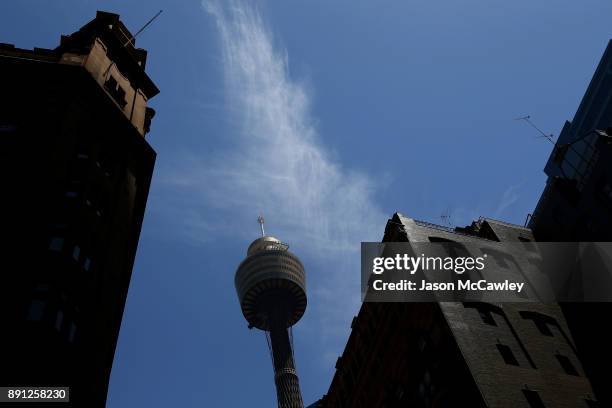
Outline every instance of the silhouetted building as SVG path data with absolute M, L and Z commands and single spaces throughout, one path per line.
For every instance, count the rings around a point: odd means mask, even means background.
M 71 35 L 62 36 L 58 48 L 26 50 L 0 43 L 0 170 L 2 229 L 0 314 L 3 321 L 0 352 L 0 384 L 4 386 L 70 386 L 71 406 L 104 407 L 109 379 L 156 155 L 145 139 L 154 112 L 146 102 L 160 92 L 145 72 L 147 51 L 135 47 L 132 36 L 116 14 L 97 12 L 96 18 Z
M 605 131 L 612 126 L 612 40 L 608 45 L 572 122 L 565 123 L 544 170 L 548 177 L 547 184 L 530 221 L 529 225 L 538 241 L 612 241 L 612 154 L 611 139 L 600 134 L 596 130 Z
M 538 241 L 578 241 L 607 242 L 612 241 L 612 148 L 610 141 L 612 122 L 612 41 L 607 47 L 572 122 L 565 123 L 545 168 L 548 178 L 546 186 L 529 223 Z M 609 370 L 612 366 L 612 351 L 609 345 L 609 337 L 601 335 L 602 325 L 609 320 L 612 310 L 609 304 L 599 303 L 581 304 L 564 303 L 562 307 L 577 345 L 578 351 L 598 397 L 607 406 L 612 406 L 612 391 L 609 386 L 610 378 Z
M 594 408 L 598 404 L 577 355 L 572 338 L 560 308 L 555 304 L 526 303 L 442 302 L 420 303 L 364 303 L 351 325 L 352 330 L 344 352 L 336 364 L 336 371 L 329 390 L 323 401 L 325 407 L 343 408 L 356 407 L 505 407 L 510 408 L 575 407 Z M 473 244 L 488 242 L 534 241 L 531 231 L 526 228 L 490 219 L 481 219 L 464 228 L 452 229 L 395 214 L 387 223 L 383 242 L 451 242 Z

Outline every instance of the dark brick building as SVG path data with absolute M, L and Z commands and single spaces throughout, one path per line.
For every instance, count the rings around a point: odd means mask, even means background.
M 3 324 L 0 348 L 0 384 L 4 386 L 70 386 L 71 406 L 104 407 L 109 378 L 156 155 L 145 139 L 154 112 L 146 102 L 160 92 L 145 72 L 147 51 L 135 47 L 132 36 L 116 14 L 98 12 L 96 18 L 71 35 L 62 36 L 58 48 L 26 50 L 0 43 L 0 171 L 2 228 L 0 313 Z
M 586 408 L 599 406 L 576 352 L 573 340 L 559 306 L 534 303 L 506 303 L 502 304 L 455 302 L 407 303 L 366 303 L 353 320 L 351 333 L 344 352 L 337 362 L 335 375 L 329 390 L 321 403 L 326 407 L 388 407 L 505 407 L 509 408 L 578 407 Z M 534 241 L 531 231 L 526 228 L 489 219 L 482 219 L 465 228 L 451 229 L 395 214 L 387 223 L 383 242 L 459 242 L 470 243 L 491 242 Z
M 544 190 L 531 219 L 529 225 L 538 241 L 612 242 L 612 140 L 607 136 L 612 136 L 612 60 L 612 40 L 608 45 L 573 119 L 565 124 L 545 168 L 548 179 Z M 603 322 L 609 321 L 612 310 L 611 305 L 606 303 L 563 303 L 562 307 L 577 345 L 578 351 L 597 395 L 605 406 L 612 406 L 612 394 L 609 371 L 612 366 L 612 354 L 609 337 L 602 334 Z

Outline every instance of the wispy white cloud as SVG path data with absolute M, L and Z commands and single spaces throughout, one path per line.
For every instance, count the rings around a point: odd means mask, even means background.
M 519 191 L 521 186 L 517 184 L 518 185 L 512 185 L 507 188 L 503 193 L 499 203 L 494 213 L 496 217 L 501 217 L 506 211 L 508 209 L 519 200 L 520 196 Z
M 260 211 L 266 217 L 269 233 L 289 242 L 296 253 L 309 265 L 309 319 L 305 319 L 306 328 L 331 345 L 327 352 L 337 353 L 346 340 L 349 319 L 357 310 L 359 302 L 359 255 L 360 241 L 381 240 L 386 218 L 375 202 L 375 182 L 369 176 L 347 168 L 333 158 L 322 143 L 311 113 L 311 99 L 305 86 L 290 77 L 287 51 L 276 45 L 256 6 L 250 1 L 233 0 L 228 2 L 210 0 L 202 3 L 218 27 L 227 108 L 224 112 L 234 125 L 229 134 L 222 136 L 232 144 L 227 150 L 202 157 L 201 153 L 186 154 L 176 172 L 167 172 L 162 182 L 173 201 L 171 207 L 182 214 L 183 228 L 191 240 L 205 242 L 211 235 L 234 241 L 238 245 L 256 237 L 257 231 L 256 217 Z

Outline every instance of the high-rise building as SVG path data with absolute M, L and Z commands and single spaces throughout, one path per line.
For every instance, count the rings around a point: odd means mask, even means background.
M 0 384 L 4 386 L 70 386 L 71 406 L 104 408 L 110 374 L 148 194 L 156 153 L 145 139 L 154 112 L 146 103 L 160 91 L 145 72 L 147 51 L 135 47 L 134 37 L 115 13 L 98 12 L 94 19 L 72 34 L 63 37 L 55 49 L 20 49 L 8 44 L 0 44 L 0 171 L 2 228 L 1 249 L 0 315 L 3 323 L 0 344 Z
M 321 403 L 326 407 L 369 407 L 487 407 L 491 408 L 596 407 L 598 403 L 576 352 L 575 346 L 559 305 L 526 302 L 516 303 L 452 302 L 408 303 L 364 303 L 351 325 L 352 330 L 343 354 L 337 360 L 335 374 L 328 392 Z M 397 213 L 387 223 L 383 242 L 453 242 L 457 245 L 517 241 L 528 245 L 534 239 L 530 230 L 524 227 L 484 218 L 474 222 L 469 227 L 452 229 L 412 219 Z M 513 263 L 510 255 L 501 252 L 494 257 L 499 267 L 510 267 Z
M 565 123 L 544 170 L 548 177 L 545 189 L 530 220 L 529 225 L 538 241 L 612 241 L 612 166 L 610 165 L 612 156 L 612 135 L 606 136 L 607 129 L 612 127 L 612 41 L 610 41 L 572 121 Z
M 278 408 L 304 408 L 293 353 L 293 345 L 291 328 L 304 314 L 307 305 L 304 268 L 298 257 L 289 251 L 287 245 L 273 237 L 264 235 L 263 218 L 259 218 L 262 228 L 262 236 L 251 243 L 247 252 L 247 256 L 238 267 L 235 277 L 235 284 L 242 312 L 250 328 L 256 328 L 265 331 L 272 359 L 277 396 Z
M 572 121 L 565 123 L 545 168 L 548 179 L 544 190 L 531 219 L 529 225 L 538 241 L 589 241 L 593 242 L 612 241 L 612 143 L 612 63 L 612 41 L 609 43 Z M 612 364 L 612 350 L 609 345 L 609 337 L 601 335 L 602 326 L 612 312 L 612 305 L 605 303 L 562 303 L 562 307 L 577 346 L 580 357 L 590 378 L 596 394 L 605 406 L 612 406 L 612 390 L 609 386 L 609 371 Z

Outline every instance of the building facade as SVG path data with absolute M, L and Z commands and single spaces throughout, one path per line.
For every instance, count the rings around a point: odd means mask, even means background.
M 116 14 L 98 12 L 95 18 L 71 35 L 63 36 L 55 49 L 20 49 L 8 44 L 0 44 L 0 180 L 2 187 L 1 207 L 3 219 L 0 298 L 3 329 L 0 352 L 0 384 L 9 386 L 70 386 L 71 406 L 104 407 L 113 359 L 145 209 L 156 153 L 145 139 L 154 111 L 146 105 L 159 91 L 145 72 L 147 51 L 135 47 L 132 35 Z
M 336 371 L 329 390 L 321 403 L 326 407 L 501 407 L 508 408 L 581 407 L 587 408 L 599 405 L 577 354 L 574 342 L 559 305 L 534 303 L 435 302 L 427 303 L 371 303 L 365 302 L 351 325 L 352 330 L 344 352 L 336 364 Z M 396 213 L 387 223 L 383 242 L 450 242 L 475 244 L 489 242 L 534 241 L 531 231 L 526 228 L 490 219 L 481 219 L 464 228 L 452 229 L 415 220 Z M 495 260 L 502 266 L 503 260 Z
M 610 139 L 602 136 L 595 131 L 612 128 L 612 41 L 610 41 L 572 121 L 565 123 L 544 170 L 548 177 L 545 189 L 530 220 L 529 225 L 538 241 L 612 241 L 612 168 L 611 164 L 612 152 Z
M 612 242 L 612 145 L 608 136 L 612 136 L 612 60 L 612 40 L 608 45 L 572 121 L 566 122 L 544 169 L 548 177 L 545 188 L 529 223 L 538 241 Z M 601 335 L 602 323 L 608 320 L 612 310 L 611 304 L 603 303 L 563 303 L 562 307 L 577 345 L 578 350 L 596 393 L 605 406 L 612 406 L 612 391 L 609 386 L 609 370 L 612 365 L 612 351 L 607 337 Z M 603 130 L 607 135 L 600 135 Z

